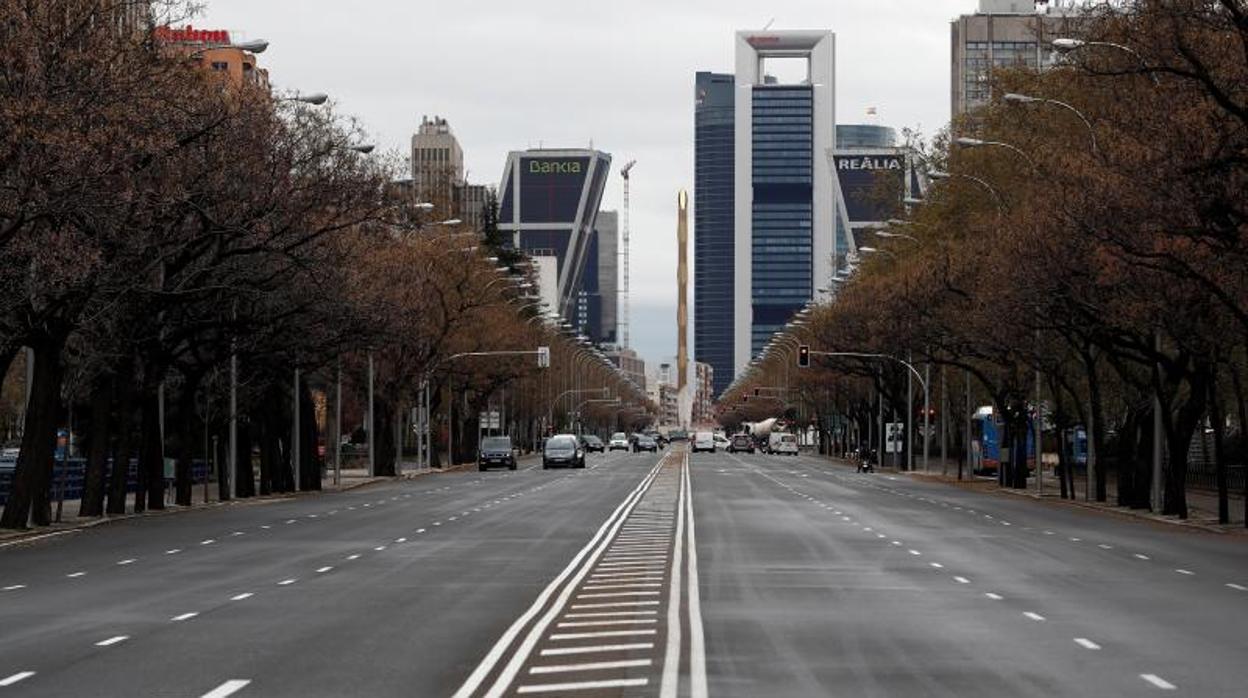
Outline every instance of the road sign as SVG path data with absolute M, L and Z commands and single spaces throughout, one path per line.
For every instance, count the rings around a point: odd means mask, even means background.
M 488 411 L 481 414 L 481 427 L 487 429 L 501 429 L 501 419 L 499 411 Z
M 538 366 L 540 368 L 550 368 L 550 350 L 548 346 L 539 346 L 537 350 Z
M 899 453 L 903 451 L 904 429 L 904 423 L 896 422 L 885 424 L 885 452 L 890 453 Z

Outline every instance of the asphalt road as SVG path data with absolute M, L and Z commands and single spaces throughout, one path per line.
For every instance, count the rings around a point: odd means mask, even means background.
M 1138 696 L 1160 691 L 1196 696 L 1244 696 L 1248 677 L 1248 546 L 1246 542 L 880 474 L 858 475 L 814 457 L 677 453 L 592 455 L 587 470 L 450 473 L 326 495 L 142 518 L 0 551 L 0 696 L 482 696 L 491 695 L 836 696 Z

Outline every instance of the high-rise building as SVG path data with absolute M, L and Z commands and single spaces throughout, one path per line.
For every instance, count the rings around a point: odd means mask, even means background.
M 1051 65 L 1054 57 L 1050 44 L 1052 39 L 1069 35 L 1070 23 L 1076 21 L 1082 10 L 1075 3 L 1051 2 L 1036 2 L 1032 0 L 979 0 L 977 12 L 961 16 L 952 21 L 951 114 L 955 118 L 987 103 L 991 97 L 990 73 L 994 69 L 1017 66 L 1038 69 Z
M 475 231 L 480 231 L 484 226 L 488 187 L 484 185 L 461 182 L 453 184 L 453 215 L 462 220 L 465 227 Z
M 713 410 L 715 397 L 713 375 L 714 371 L 712 365 L 699 361 L 694 361 L 694 383 L 691 424 L 695 426 L 709 426 L 715 422 L 715 416 Z
M 182 27 L 158 26 L 153 31 L 154 39 L 166 48 L 186 54 L 188 60 L 203 68 L 223 77 L 232 86 L 253 86 L 267 91 L 269 87 L 268 71 L 260 68 L 255 54 L 231 46 L 232 38 L 229 31 L 197 29 L 190 25 Z M 141 11 L 132 7 L 135 12 Z
M 638 390 L 647 390 L 648 385 L 646 364 L 633 349 L 618 349 L 618 350 L 606 352 L 607 357 Z
M 734 214 L 735 80 L 732 74 L 697 72 L 695 80 L 695 170 L 694 195 L 694 321 L 693 356 L 696 361 L 707 363 L 714 368 L 714 394 L 718 395 L 729 387 L 734 373 L 734 277 L 735 263 Z
M 833 177 L 825 155 L 835 147 L 835 35 L 829 31 L 743 31 L 737 33 L 734 108 L 734 322 L 734 375 L 745 369 L 750 360 L 820 288 L 831 282 L 835 231 Z M 794 84 L 766 78 L 768 60 L 805 60 L 805 78 Z
M 552 306 L 570 323 L 576 323 L 581 291 L 600 204 L 610 170 L 611 156 L 600 151 L 579 149 L 536 149 L 509 153 L 499 190 L 499 230 L 511 237 L 512 246 L 532 256 L 554 257 L 557 261 L 557 282 Z
M 615 211 L 600 211 L 597 218 L 594 238 L 597 246 L 598 314 L 595 342 L 600 344 L 615 345 L 618 341 L 618 310 L 620 301 L 619 280 L 619 214 Z
M 444 218 L 460 217 L 456 209 L 456 186 L 464 182 L 463 151 L 447 120 L 437 116 L 431 119 L 425 116 L 411 140 L 411 163 L 414 194 L 418 202 L 435 204 L 435 215 Z
M 897 147 L 895 129 L 885 126 L 865 124 L 837 125 L 837 147 L 830 157 L 830 165 L 836 174 L 837 206 L 836 265 L 841 268 L 849 257 L 856 254 L 864 234 L 878 224 L 898 216 L 904 196 L 919 196 L 921 190 L 911 159 L 906 158 L 904 149 Z

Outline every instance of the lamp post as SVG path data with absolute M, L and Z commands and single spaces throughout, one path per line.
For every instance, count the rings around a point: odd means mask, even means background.
M 1060 107 L 1076 115 L 1084 124 L 1090 136 L 1093 153 L 1100 158 L 1100 153 L 1095 132 L 1089 119 L 1075 107 L 1065 102 L 1055 99 L 1030 96 L 1016 93 L 1008 93 L 1003 96 L 1003 100 L 1008 103 L 1027 105 L 1038 104 L 1045 104 Z

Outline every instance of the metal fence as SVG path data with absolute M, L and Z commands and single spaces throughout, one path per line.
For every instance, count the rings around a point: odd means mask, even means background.
M 55 461 L 51 483 L 52 501 L 61 499 L 70 500 L 81 499 L 85 478 L 86 460 L 81 458 L 72 458 L 67 462 Z M 14 472 L 12 465 L 8 463 L 0 463 L 0 505 L 6 503 L 12 487 Z M 209 471 L 204 461 L 194 461 L 192 465 L 192 482 L 203 483 Z M 127 479 L 127 493 L 135 492 L 137 488 L 137 459 L 131 459 Z M 165 489 L 170 490 L 173 486 L 173 477 L 168 475 L 165 479 Z M 106 478 L 111 477 L 112 463 L 111 458 L 106 466 Z

